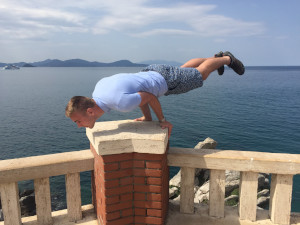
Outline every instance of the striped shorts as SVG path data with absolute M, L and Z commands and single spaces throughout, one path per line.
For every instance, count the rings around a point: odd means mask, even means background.
M 203 81 L 202 76 L 198 70 L 194 68 L 183 68 L 174 66 L 155 64 L 154 65 L 150 65 L 142 70 L 143 72 L 148 71 L 154 71 L 159 73 L 163 76 L 166 81 L 168 87 L 168 91 L 164 94 L 166 95 L 175 94 L 181 94 L 202 86 L 203 85 Z

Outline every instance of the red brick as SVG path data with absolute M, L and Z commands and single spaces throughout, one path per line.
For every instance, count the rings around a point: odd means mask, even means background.
M 109 221 L 105 224 L 108 225 L 126 225 L 134 223 L 134 217 L 132 216 L 128 217 L 127 217 L 112 221 Z
M 137 160 L 161 160 L 163 159 L 165 154 L 156 154 L 140 153 L 134 153 L 133 158 Z
M 108 213 L 111 212 L 120 210 L 125 209 L 132 208 L 132 201 L 126 201 L 128 202 L 124 202 L 115 204 L 107 205 L 106 209 Z
M 160 161 L 154 161 L 150 162 L 146 162 L 146 168 L 159 169 L 163 168 L 162 167 L 162 162 Z
M 133 173 L 132 169 L 126 169 L 124 170 L 116 171 L 112 172 L 108 172 L 104 174 L 104 178 L 107 179 L 113 179 L 125 177 L 132 176 L 133 174 Z
M 104 164 L 103 169 L 105 172 L 110 171 L 114 171 L 119 169 L 119 164 L 117 163 L 110 163 L 108 164 Z
M 118 179 L 116 180 L 112 180 L 106 181 L 104 182 L 105 188 L 109 188 L 118 187 L 119 185 L 119 180 Z
M 94 158 L 96 156 L 100 157 L 99 156 L 92 144 L 90 142 L 90 148 L 92 152 L 94 154 Z
M 147 200 L 154 201 L 161 201 L 162 199 L 162 195 L 161 194 L 147 193 Z
M 147 209 L 147 216 L 162 217 L 162 210 L 156 209 Z
M 133 161 L 131 160 L 129 161 L 120 162 L 120 168 L 123 169 L 132 168 L 133 166 Z
M 95 154 L 92 150 L 94 157 L 94 166 L 103 166 L 104 164 L 104 162 L 101 156 L 99 156 L 96 152 Z
M 134 193 L 134 200 L 141 200 L 145 201 L 146 199 L 146 194 L 144 193 Z
M 126 178 L 121 178 L 120 181 L 120 185 L 122 186 L 130 184 L 133 184 L 133 177 L 124 177 Z
M 99 179 L 99 182 L 103 182 L 102 181 L 104 182 L 104 171 L 102 170 L 99 169 L 101 168 L 96 168 L 95 172 L 96 178 L 97 183 Z
M 134 184 L 145 184 L 145 180 L 146 182 L 145 178 L 146 177 L 134 177 Z
M 120 201 L 126 201 L 133 200 L 133 193 L 129 193 L 127 194 L 122 194 L 120 197 Z
M 134 191 L 139 192 L 146 192 L 157 193 L 161 193 L 162 189 L 162 187 L 161 186 L 149 185 L 134 185 Z
M 103 156 L 99 156 L 91 146 L 91 150 L 95 156 L 94 165 L 94 171 L 92 184 L 93 192 L 93 196 L 95 203 L 99 222 L 104 225 L 111 225 L 148 224 L 164 224 L 168 206 L 168 174 L 169 169 L 167 165 L 167 154 L 128 153 Z
M 97 174 L 96 175 L 96 182 L 102 185 L 103 184 L 105 180 L 104 175 L 104 171 L 100 171 L 100 169 L 99 169 Z
M 162 224 L 162 218 L 152 217 L 135 216 L 135 222 L 138 223 L 154 224 Z
M 133 214 L 133 208 L 129 208 L 131 209 L 126 209 L 121 211 L 122 218 L 123 217 L 132 216 Z
M 135 215 L 146 216 L 146 209 L 142 208 L 136 208 L 134 209 Z
M 162 173 L 161 170 L 153 169 L 133 169 L 133 172 L 134 176 L 144 176 L 157 177 L 161 177 Z
M 120 216 L 120 211 L 116 211 L 116 212 L 107 213 L 106 215 L 106 219 L 109 220 L 114 220 L 120 218 L 121 214 Z
M 143 160 L 134 160 L 133 163 L 133 167 L 138 168 L 144 168 L 145 166 L 145 161 Z
M 105 209 L 104 208 L 100 208 L 99 213 L 98 213 L 101 217 L 102 219 L 106 220 L 106 216 L 107 214 Z
M 163 179 L 159 178 L 148 177 L 147 180 L 147 184 L 150 185 L 161 185 L 162 184 L 162 180 Z
M 133 159 L 133 153 L 124 153 L 120 154 L 106 155 L 102 156 L 104 162 L 106 163 L 113 162 L 117 162 L 126 161 L 132 159 Z
M 161 209 L 162 205 L 161 202 L 145 201 L 134 201 L 134 205 L 135 207 L 144 208 L 148 208 Z
M 114 195 L 118 195 L 130 192 L 134 191 L 133 190 L 133 185 L 127 185 L 129 186 L 125 186 L 121 188 L 119 187 L 108 189 L 105 190 L 105 195 L 108 196 Z
M 114 196 L 110 197 L 106 196 L 105 199 L 106 204 L 114 204 L 119 202 L 120 201 L 120 197 L 118 196 Z M 99 199 L 98 200 L 99 202 Z

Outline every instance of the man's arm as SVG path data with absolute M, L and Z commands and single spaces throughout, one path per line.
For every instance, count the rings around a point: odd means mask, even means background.
M 144 116 L 139 118 L 135 119 L 135 121 L 152 121 L 152 117 L 150 109 L 148 104 L 143 104 L 145 105 L 140 106 L 140 108 Z
M 168 128 L 169 132 L 169 138 L 171 133 L 173 125 L 167 121 L 166 121 L 162 111 L 161 105 L 157 97 L 150 93 L 146 92 L 137 92 L 139 93 L 141 97 L 141 101 L 140 105 L 139 105 L 143 113 L 145 118 L 148 117 L 148 112 L 151 116 L 150 110 L 148 104 L 150 105 L 157 117 L 160 122 L 160 126 L 164 129 L 164 128 Z M 145 111 L 145 112 L 143 111 L 144 109 Z M 146 115 L 145 113 L 146 111 Z

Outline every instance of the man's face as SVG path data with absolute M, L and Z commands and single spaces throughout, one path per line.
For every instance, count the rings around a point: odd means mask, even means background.
M 91 113 L 88 111 L 86 112 L 73 112 L 70 117 L 71 120 L 77 124 L 78 128 L 83 127 L 93 128 L 96 120 L 94 118 L 93 113 Z

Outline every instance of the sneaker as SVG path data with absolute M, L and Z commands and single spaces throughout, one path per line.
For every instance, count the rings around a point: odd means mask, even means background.
M 237 74 L 242 75 L 244 74 L 245 70 L 243 63 L 232 55 L 230 52 L 227 51 L 222 54 L 225 56 L 229 56 L 231 58 L 231 62 L 229 66 L 229 67 L 233 69 Z
M 224 71 L 224 66 L 222 66 L 217 69 L 219 75 L 223 75 Z M 223 53 L 221 50 L 219 53 L 215 54 L 215 57 L 223 57 Z

